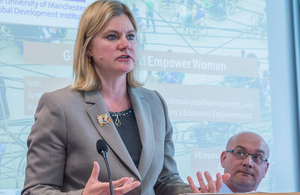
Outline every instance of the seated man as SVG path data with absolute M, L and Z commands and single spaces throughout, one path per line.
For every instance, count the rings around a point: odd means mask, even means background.
M 231 137 L 228 142 L 226 147 L 226 151 L 223 151 L 221 155 L 221 164 L 224 169 L 224 173 L 229 173 L 230 177 L 222 186 L 219 193 L 241 193 L 255 191 L 266 174 L 269 166 L 268 158 L 269 156 L 269 149 L 266 143 L 262 137 L 255 133 L 249 132 L 242 132 Z

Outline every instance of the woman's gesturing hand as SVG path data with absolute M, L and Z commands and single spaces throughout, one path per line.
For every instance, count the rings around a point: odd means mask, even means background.
M 218 193 L 220 190 L 224 182 L 229 179 L 230 175 L 229 173 L 224 173 L 226 174 L 222 175 L 219 173 L 217 173 L 216 178 L 218 178 L 214 182 L 209 172 L 205 171 L 204 174 L 208 184 L 206 185 L 205 186 L 204 180 L 202 176 L 201 172 L 197 172 L 197 175 L 198 181 L 200 185 L 200 189 L 196 187 L 191 177 L 189 175 L 187 178 L 191 188 L 194 193 Z
M 110 190 L 109 183 L 107 182 L 102 182 L 98 181 L 98 179 L 100 168 L 98 163 L 94 161 L 94 167 L 92 171 L 91 175 L 83 191 L 83 195 L 88 195 L 92 194 L 95 195 L 99 194 L 104 195 L 110 195 Z M 125 178 L 118 179 L 120 180 L 113 181 L 113 185 L 114 193 L 116 195 L 121 195 L 127 193 L 141 184 L 138 180 L 133 182 L 133 178 L 123 177 Z

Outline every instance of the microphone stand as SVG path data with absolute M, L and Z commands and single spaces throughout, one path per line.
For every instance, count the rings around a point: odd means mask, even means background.
M 107 155 L 106 151 L 102 150 L 101 153 L 101 154 L 103 157 L 106 165 L 109 178 L 109 182 L 110 192 L 111 195 L 114 195 L 112 180 L 111 172 L 110 169 L 109 164 L 107 159 Z
M 114 195 L 112 180 L 111 172 L 110 169 L 109 164 L 107 158 L 107 152 L 108 150 L 106 142 L 103 139 L 99 139 L 96 144 L 96 147 L 98 152 L 104 159 L 106 166 L 108 174 L 109 180 L 110 194 L 113 195 Z

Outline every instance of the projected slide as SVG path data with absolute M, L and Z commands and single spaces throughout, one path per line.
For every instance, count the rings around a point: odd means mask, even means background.
M 223 172 L 219 159 L 227 141 L 234 134 L 243 131 L 253 131 L 264 137 L 272 150 L 273 139 L 269 65 L 268 58 L 268 42 L 266 12 L 266 4 L 264 0 L 229 0 L 225 1 L 195 0 L 124 0 L 135 15 L 138 25 L 140 79 L 145 83 L 145 87 L 156 90 L 166 99 L 174 131 L 173 138 L 176 149 L 175 157 L 180 174 L 184 180 L 189 175 L 195 176 L 196 171 L 209 171 L 214 175 L 218 172 Z M 72 83 L 72 67 L 73 49 L 79 20 L 84 9 L 94 1 L 90 0 L 65 0 L 29 1 L 0 0 L 0 139 L 0 194 L 20 193 L 24 183 L 27 147 L 26 141 L 34 120 L 34 115 L 39 99 L 43 93 L 67 86 Z M 276 181 L 272 175 L 275 170 L 271 169 L 259 187 L 259 191 L 273 192 Z M 145 15 L 149 1 L 153 3 L 153 7 L 147 9 L 154 14 Z

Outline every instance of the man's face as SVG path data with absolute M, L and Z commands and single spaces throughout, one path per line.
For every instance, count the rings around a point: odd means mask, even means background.
M 269 164 L 268 162 L 263 162 L 262 164 L 258 164 L 253 161 L 250 154 L 244 159 L 239 159 L 229 152 L 224 151 L 221 156 L 221 164 L 224 169 L 224 173 L 230 173 L 230 178 L 225 182 L 228 187 L 234 192 L 248 192 L 256 190 L 258 186 L 261 181 L 265 176 L 267 172 Z M 266 158 L 268 158 L 269 154 L 268 148 L 265 142 L 258 135 L 251 133 L 243 133 L 238 135 L 231 140 L 229 142 L 227 146 L 226 150 L 240 150 L 252 154 L 257 154 L 261 155 Z

